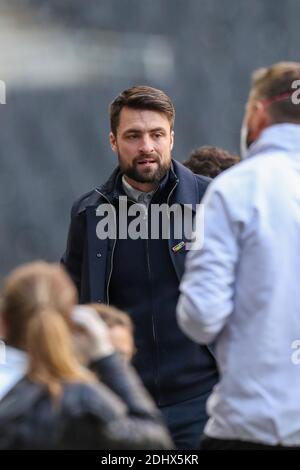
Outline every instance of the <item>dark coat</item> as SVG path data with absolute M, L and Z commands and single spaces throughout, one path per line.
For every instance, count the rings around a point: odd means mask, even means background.
M 97 207 L 103 204 L 111 203 L 114 197 L 118 196 L 115 192 L 115 182 L 120 171 L 118 167 L 106 183 L 101 187 L 95 189 L 85 194 L 74 203 L 71 212 L 71 220 L 66 250 L 63 256 L 62 261 L 77 287 L 81 303 L 94 302 L 100 302 L 107 303 L 108 280 L 110 271 L 112 253 L 108 239 L 100 240 L 96 234 L 96 227 L 100 219 L 96 212 Z M 194 212 L 201 200 L 211 179 L 193 173 L 181 164 L 173 160 L 174 171 L 178 181 L 169 204 L 192 204 Z M 185 250 L 181 250 L 179 257 L 172 249 L 179 242 L 172 237 L 172 229 L 169 241 L 169 251 L 179 282 L 184 272 Z
M 133 317 L 136 323 L 136 338 L 138 351 L 134 363 L 145 384 L 158 405 L 164 406 L 180 402 L 209 392 L 217 380 L 217 370 L 214 358 L 206 346 L 199 346 L 187 338 L 177 325 L 175 314 L 179 283 L 184 272 L 186 249 L 173 250 L 184 237 L 180 241 L 174 237 L 174 219 L 170 217 L 170 237 L 159 246 L 157 251 L 159 259 L 164 260 L 159 263 L 160 277 L 165 280 L 159 291 L 153 291 L 153 295 L 161 300 L 159 312 L 150 312 L 153 301 L 149 300 L 149 309 L 145 308 L 145 289 L 132 289 L 134 297 L 133 302 L 136 307 Z M 98 208 L 114 207 L 120 196 L 120 170 L 116 169 L 107 183 L 83 196 L 73 204 L 67 248 L 62 261 L 77 286 L 81 303 L 98 302 L 109 303 L 109 286 L 114 274 L 119 272 L 113 271 L 115 246 L 120 258 L 119 243 L 108 239 L 101 240 L 97 235 L 97 225 L 101 219 Z M 190 205 L 194 213 L 204 194 L 210 180 L 205 177 L 196 175 L 179 163 L 173 160 L 173 167 L 169 174 L 167 189 L 167 204 Z M 123 245 L 121 264 L 133 263 L 132 255 L 136 264 L 143 258 L 139 249 L 142 244 L 133 242 L 130 246 L 133 251 L 127 252 Z M 167 306 L 163 304 L 164 298 L 163 291 L 170 293 Z M 110 227 L 115 225 L 112 212 Z M 113 298 L 117 301 L 117 287 Z M 119 286 L 123 280 L 118 278 Z M 151 324 L 151 314 L 154 319 Z M 122 309 L 122 305 L 115 304 Z M 152 329 L 154 333 L 150 339 Z
M 79 383 L 71 383 L 63 385 L 63 392 L 59 406 L 55 406 L 45 388 L 31 382 L 26 378 L 22 379 L 0 402 L 0 449 L 148 449 L 172 449 L 173 445 L 167 431 L 162 423 L 160 414 L 157 410 L 132 369 L 127 367 L 115 354 L 93 363 L 94 372 L 103 379 L 94 385 Z

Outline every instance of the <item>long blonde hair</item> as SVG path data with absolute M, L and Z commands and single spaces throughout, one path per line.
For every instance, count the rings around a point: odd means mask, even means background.
M 70 331 L 71 321 L 71 312 L 77 300 L 77 294 L 72 282 L 67 274 L 61 266 L 40 261 L 24 265 L 14 270 L 7 278 L 4 285 L 1 308 L 6 332 L 6 342 L 12 346 L 28 352 L 29 360 L 28 376 L 31 381 L 45 386 L 53 397 L 57 397 L 61 394 L 63 382 L 91 382 L 95 380 L 93 375 L 79 364 L 74 353 Z

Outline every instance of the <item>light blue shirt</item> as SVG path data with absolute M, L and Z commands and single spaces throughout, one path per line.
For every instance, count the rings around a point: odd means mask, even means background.
M 190 251 L 187 257 L 186 270 L 180 288 L 181 293 L 177 310 L 178 321 L 183 331 L 196 342 L 207 344 L 214 342 L 216 355 L 220 371 L 220 380 L 209 399 L 207 408 L 210 418 L 205 429 L 205 434 L 216 438 L 245 440 L 269 444 L 300 445 L 300 365 L 292 361 L 294 340 L 300 340 L 300 125 L 288 124 L 277 124 L 265 129 L 258 140 L 251 147 L 246 160 L 217 177 L 209 187 L 203 201 L 205 205 L 204 226 L 204 247 L 198 251 Z

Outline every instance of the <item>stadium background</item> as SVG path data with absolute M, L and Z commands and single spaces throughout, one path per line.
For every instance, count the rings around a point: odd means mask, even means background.
M 109 130 L 107 109 L 110 101 L 119 91 L 135 84 L 146 84 L 163 89 L 173 98 L 177 112 L 175 130 L 176 136 L 174 157 L 182 161 L 194 147 L 206 144 L 218 145 L 236 153 L 239 148 L 239 130 L 249 85 L 249 78 L 253 69 L 282 60 L 300 60 L 300 0 L 8 0 L 0 0 L 0 79 L 6 82 L 6 104 L 0 107 L 0 280 L 13 266 L 38 258 L 55 261 L 59 259 L 65 247 L 70 207 L 75 197 L 106 180 L 117 161 L 109 146 L 107 137 Z

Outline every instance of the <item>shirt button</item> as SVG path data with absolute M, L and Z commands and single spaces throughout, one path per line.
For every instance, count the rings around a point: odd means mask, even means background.
M 102 256 L 100 252 L 98 252 L 96 256 L 99 258 Z

